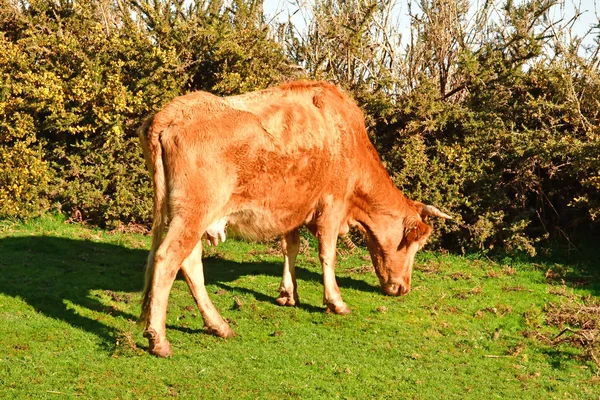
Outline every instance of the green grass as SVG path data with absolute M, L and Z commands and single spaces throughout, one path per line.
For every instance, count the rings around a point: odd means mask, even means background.
M 178 278 L 171 293 L 166 331 L 176 355 L 170 359 L 159 359 L 148 354 L 141 328 L 136 325 L 149 238 L 133 234 L 112 233 L 64 223 L 63 219 L 46 216 L 26 224 L 0 223 L 0 398 L 160 398 L 178 396 L 196 399 L 367 398 L 561 398 L 597 398 L 600 388 L 596 365 L 581 350 L 566 344 L 552 346 L 526 332 L 541 332 L 551 338 L 559 329 L 545 325 L 544 304 L 564 302 L 575 296 L 599 295 L 598 264 L 569 265 L 505 260 L 501 263 L 429 252 L 419 254 L 413 278 L 413 292 L 398 299 L 380 294 L 376 276 L 364 266 L 371 266 L 365 251 L 339 257 L 337 275 L 343 296 L 353 312 L 349 317 L 324 314 L 320 266 L 313 246 L 298 257 L 299 308 L 282 308 L 275 304 L 281 271 L 281 255 L 267 244 L 249 244 L 232 240 L 206 251 L 205 270 L 208 290 L 215 305 L 238 335 L 227 341 L 208 335 L 184 281 Z

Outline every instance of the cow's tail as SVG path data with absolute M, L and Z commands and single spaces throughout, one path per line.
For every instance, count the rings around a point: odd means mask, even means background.
M 145 282 L 142 301 L 142 311 L 138 323 L 145 324 L 148 320 L 150 308 L 150 294 L 152 287 L 154 271 L 154 260 L 155 254 L 162 241 L 167 215 L 167 193 L 165 173 L 163 162 L 162 151 L 160 140 L 160 130 L 153 126 L 154 118 L 154 114 L 146 119 L 138 130 L 138 135 L 149 172 L 152 177 L 154 190 L 154 210 L 152 230 L 152 246 L 148 257 L 145 275 Z

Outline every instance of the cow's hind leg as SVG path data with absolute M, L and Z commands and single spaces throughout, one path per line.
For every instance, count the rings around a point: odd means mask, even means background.
M 295 263 L 297 255 L 299 251 L 299 230 L 296 229 L 283 236 L 281 242 L 284 258 L 284 266 L 282 279 L 279 290 L 280 294 L 276 300 L 279 305 L 286 306 L 294 306 L 298 304 L 299 300 L 297 292 L 297 286 L 295 272 Z
M 138 321 L 140 325 L 144 325 L 148 322 L 150 306 L 150 295 L 154 272 L 154 259 L 157 251 L 162 242 L 162 237 L 164 230 L 164 224 L 161 220 L 159 223 L 154 225 L 152 231 L 153 236 L 151 249 L 147 261 L 145 272 L 145 282 L 142 300 L 142 311 Z
M 183 262 L 191 253 L 201 236 L 198 228 L 197 219 L 184 219 L 180 217 L 174 217 L 170 227 L 163 241 L 157 250 L 154 259 L 151 283 L 148 290 L 147 321 L 144 335 L 149 341 L 149 352 L 161 357 L 169 357 L 172 353 L 171 347 L 166 337 L 166 314 L 169 294 L 175 277 Z
M 202 259 L 202 243 L 199 241 L 190 255 L 182 264 L 182 272 L 203 317 L 206 329 L 212 334 L 225 338 L 233 336 L 233 333 L 226 321 L 223 319 L 214 306 L 209 297 L 204 284 L 204 277 Z

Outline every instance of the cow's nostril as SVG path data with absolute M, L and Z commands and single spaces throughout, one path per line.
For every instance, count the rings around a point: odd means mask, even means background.
M 406 286 L 400 285 L 399 288 L 397 295 L 403 296 L 408 294 L 410 291 L 411 290 L 410 285 L 404 285 Z

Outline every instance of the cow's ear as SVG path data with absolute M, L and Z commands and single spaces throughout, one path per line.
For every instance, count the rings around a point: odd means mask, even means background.
M 411 242 L 420 241 L 421 239 L 426 238 L 430 235 L 432 230 L 430 226 L 420 221 L 416 221 L 416 223 L 410 227 L 407 228 L 406 237 L 406 241 Z
M 413 201 L 413 209 L 418 212 L 424 222 L 428 221 L 427 220 L 427 215 L 424 215 L 423 210 L 423 209 L 425 206 L 425 204 L 421 202 L 417 201 Z

